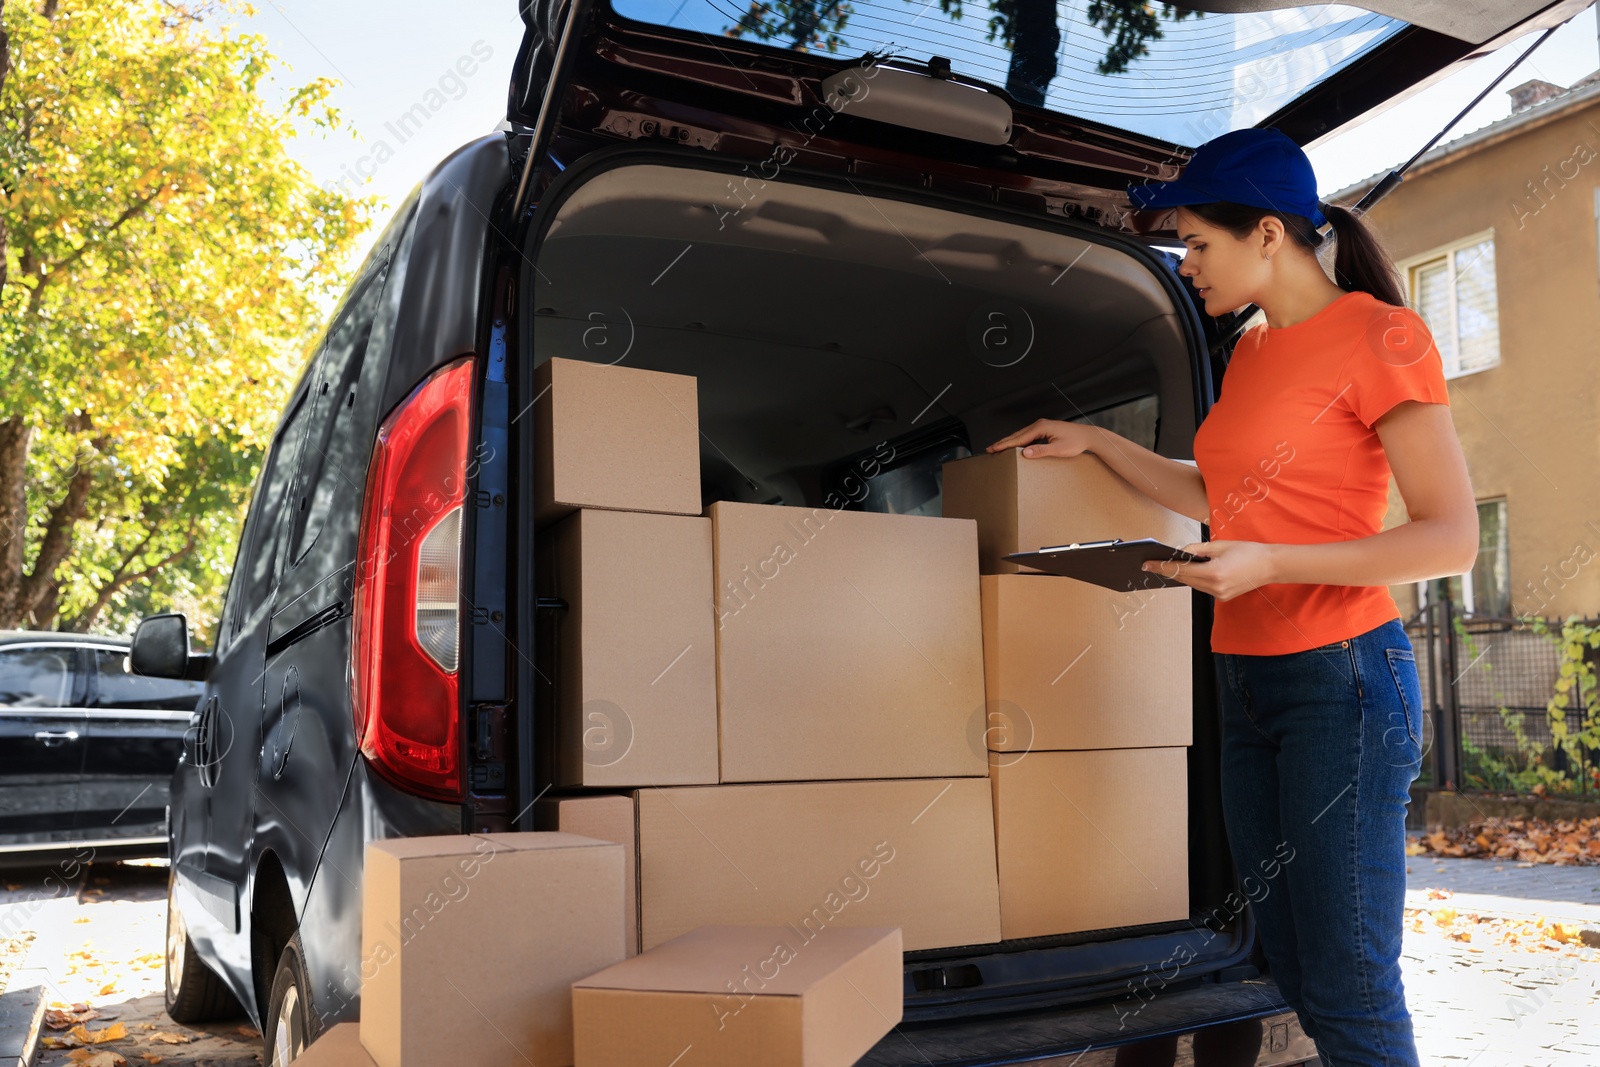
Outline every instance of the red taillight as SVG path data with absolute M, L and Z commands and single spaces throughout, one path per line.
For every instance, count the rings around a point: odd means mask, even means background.
M 475 362 L 470 356 L 435 371 L 379 428 L 367 482 L 354 587 L 354 672 L 352 692 L 356 736 L 363 754 L 378 772 L 409 791 L 442 799 L 460 799 L 462 792 L 458 738 L 459 571 Z

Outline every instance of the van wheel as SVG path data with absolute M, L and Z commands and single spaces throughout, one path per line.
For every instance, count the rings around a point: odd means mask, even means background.
M 168 1015 L 176 1022 L 186 1024 L 233 1018 L 243 1014 L 243 1010 L 230 990 L 199 956 L 187 936 L 186 927 L 176 901 L 176 872 L 169 877 L 165 956 L 165 1002 Z
M 268 1011 L 264 1019 L 263 1037 L 266 1067 L 288 1067 L 320 1034 L 321 1028 L 315 1024 L 316 1015 L 309 1000 L 310 985 L 307 979 L 301 940 L 296 931 L 281 954 L 268 1001 Z

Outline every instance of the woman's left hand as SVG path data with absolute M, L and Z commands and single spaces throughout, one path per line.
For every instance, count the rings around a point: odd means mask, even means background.
M 1275 581 L 1273 545 L 1255 542 L 1219 540 L 1182 546 L 1182 550 L 1190 554 L 1209 557 L 1205 562 L 1151 561 L 1144 564 L 1142 569 L 1168 577 L 1225 601 Z

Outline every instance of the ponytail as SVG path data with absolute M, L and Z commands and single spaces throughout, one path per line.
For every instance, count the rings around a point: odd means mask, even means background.
M 1331 238 L 1334 247 L 1333 280 L 1341 289 L 1366 292 L 1384 303 L 1404 307 L 1407 302 L 1399 274 L 1392 260 L 1362 216 L 1340 205 L 1325 202 L 1318 206 L 1332 225 L 1332 234 L 1326 238 L 1306 217 L 1254 206 L 1227 202 L 1215 202 L 1184 206 L 1186 210 L 1244 240 L 1253 232 L 1260 219 L 1269 215 L 1280 219 L 1289 240 L 1317 256 Z
M 1328 203 L 1320 207 L 1332 226 L 1335 243 L 1334 282 L 1346 290 L 1366 292 L 1385 303 L 1404 307 L 1407 301 L 1397 268 L 1363 217 L 1340 205 Z

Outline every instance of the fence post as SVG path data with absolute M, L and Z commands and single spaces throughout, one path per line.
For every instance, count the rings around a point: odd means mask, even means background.
M 1569 727 L 1571 713 L 1575 709 L 1581 724 L 1584 708 L 1584 699 L 1582 689 L 1581 673 L 1575 673 L 1574 678 L 1573 698 L 1569 703 Z M 1564 746 L 1555 743 L 1552 758 L 1552 770 L 1559 774 L 1566 774 L 1570 768 L 1570 759 Z M 1583 772 L 1581 766 L 1578 773 L 1581 778 Z
M 1442 622 L 1440 626 L 1442 641 L 1441 669 L 1442 681 L 1442 723 L 1436 742 L 1438 780 L 1441 788 L 1460 791 L 1462 787 L 1461 772 L 1462 766 L 1460 704 L 1457 688 L 1457 647 L 1454 626 L 1454 605 L 1446 590 L 1445 595 L 1437 600 L 1434 606 L 1442 609 Z

